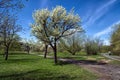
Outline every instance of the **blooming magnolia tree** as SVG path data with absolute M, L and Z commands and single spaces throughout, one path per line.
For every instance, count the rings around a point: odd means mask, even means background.
M 48 43 L 52 48 L 54 52 L 54 59 L 56 65 L 57 62 L 57 43 L 60 38 L 70 35 L 76 32 L 77 31 L 82 31 L 82 28 L 80 26 L 80 19 L 79 15 L 75 14 L 77 15 L 75 15 L 73 10 L 71 10 L 68 14 L 65 8 L 61 6 L 57 6 L 57 7 L 50 11 L 48 9 L 36 10 L 33 15 L 34 21 L 34 23 L 30 26 L 32 27 L 32 31 L 33 35 L 37 37 L 39 39 L 45 42 L 46 43 Z

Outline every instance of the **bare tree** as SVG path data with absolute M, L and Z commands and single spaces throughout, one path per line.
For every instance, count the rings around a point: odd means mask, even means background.
M 15 35 L 17 35 L 15 34 L 21 30 L 20 24 L 19 26 L 16 22 L 16 19 L 12 16 L 8 14 L 3 17 L 5 18 L 2 18 L 2 23 L 0 25 L 0 35 L 1 39 L 4 44 L 5 50 L 5 60 L 9 59 L 8 58 L 9 49 L 12 42 L 16 37 Z
M 0 8 L 3 10 L 7 8 L 10 9 L 14 8 L 13 9 L 17 8 L 15 9 L 23 8 L 24 7 L 24 3 L 23 5 L 22 0 L 0 0 Z
M 16 20 L 17 22 L 16 16 L 13 14 L 16 14 L 18 10 L 22 9 L 24 6 L 23 2 L 21 1 L 23 0 L 0 0 L 0 39 L 1 41 L 0 42 L 5 44 L 2 45 L 4 45 L 5 51 L 5 60 L 7 60 L 8 56 L 8 54 L 9 48 L 12 42 L 15 38 L 16 33 L 20 30 L 20 26 L 18 24 L 17 26 Z
M 1 19 L 6 12 L 7 11 L 12 11 L 10 12 L 14 13 L 23 8 L 24 6 L 23 1 L 21 0 L 0 0 L 0 17 Z

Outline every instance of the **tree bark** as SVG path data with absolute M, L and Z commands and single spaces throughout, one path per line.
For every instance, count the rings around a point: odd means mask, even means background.
M 30 47 L 28 46 L 26 46 L 27 50 L 28 55 L 30 52 Z
M 5 57 L 6 52 L 6 48 L 4 46 L 4 50 L 3 57 Z
M 29 50 L 27 52 L 29 55 Z
M 56 65 L 57 63 L 57 51 L 56 42 L 55 40 L 53 51 L 54 49 L 54 61 Z
M 7 45 L 5 53 L 5 60 L 9 59 L 8 58 L 8 54 L 9 48 Z
M 45 50 L 44 57 L 45 59 L 47 55 L 47 51 L 48 45 L 45 45 Z

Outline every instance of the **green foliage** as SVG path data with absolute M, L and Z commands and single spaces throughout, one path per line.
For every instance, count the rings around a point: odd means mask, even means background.
M 102 42 L 98 39 L 91 39 L 87 38 L 85 42 L 85 50 L 88 55 L 95 55 L 99 52 L 102 45 Z
M 73 35 L 66 38 L 62 39 L 61 38 L 60 44 L 60 48 L 61 46 L 62 50 L 66 50 L 67 51 L 73 55 L 77 54 L 75 53 L 81 51 L 83 40 L 82 42 L 82 38 L 81 40 L 80 37 Z
M 120 61 L 119 61 L 113 60 L 115 61 L 111 61 L 110 64 L 120 66 Z
M 106 45 L 102 45 L 104 46 L 101 46 L 101 51 L 99 52 L 103 53 L 106 53 L 110 51 L 111 51 L 111 46 Z
M 21 42 L 21 39 L 19 35 L 15 35 L 11 45 L 10 44 L 10 49 L 8 50 L 13 51 L 22 51 L 22 46 L 20 40 Z
M 1 55 L 0 56 L 0 80 L 80 80 L 78 79 L 83 80 L 96 80 L 96 76 L 90 72 L 87 71 L 82 68 L 75 65 L 69 64 L 63 66 L 61 65 L 54 65 L 52 60 L 50 59 L 43 59 L 42 57 L 34 55 L 29 55 L 22 53 L 24 54 L 19 53 L 13 54 L 15 55 L 10 55 L 10 56 L 8 61 L 4 61 L 2 58 L 4 57 Z
M 113 27 L 114 29 L 114 30 L 111 35 L 111 45 L 113 54 L 120 55 L 120 24 L 117 25 Z

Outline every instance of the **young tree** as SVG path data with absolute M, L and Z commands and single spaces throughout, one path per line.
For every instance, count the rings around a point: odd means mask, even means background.
M 3 20 L 1 21 L 3 21 L 1 25 L 0 23 L 0 36 L 2 39 L 3 44 L 4 42 L 5 52 L 5 60 L 9 59 L 8 58 L 8 53 L 10 46 L 12 42 L 16 37 L 15 35 L 17 35 L 15 34 L 21 30 L 20 24 L 19 26 L 16 22 L 16 20 L 12 15 L 11 17 L 8 13 L 8 15 L 4 16 Z
M 31 48 L 32 50 L 33 44 L 34 42 L 31 40 L 24 39 L 22 42 L 22 46 L 23 50 L 27 52 L 27 54 L 30 54 Z
M 41 39 L 42 38 L 41 37 L 37 37 L 36 35 L 32 34 L 35 36 L 38 38 L 41 43 L 42 44 L 38 44 L 42 46 L 39 46 L 43 48 L 44 47 L 43 51 L 44 49 L 44 58 L 46 58 L 47 57 L 48 49 L 49 44 L 45 41 Z M 45 39 L 45 36 L 42 36 L 43 39 L 44 37 Z
M 60 45 L 63 49 L 67 51 L 73 55 L 75 55 L 77 51 L 78 52 L 81 51 L 83 44 L 83 38 L 78 36 L 81 36 L 79 35 L 73 35 L 71 36 L 70 36 L 61 40 L 60 41 Z
M 45 50 L 43 51 L 45 51 L 44 56 L 45 59 L 47 57 L 48 49 L 48 44 L 46 43 L 44 43 Z
M 87 38 L 85 41 L 84 46 L 85 44 L 85 50 L 88 55 L 97 55 L 98 52 L 100 52 L 100 49 L 102 45 L 102 41 L 98 39 L 93 39 Z
M 22 47 L 20 42 L 21 40 L 20 36 L 16 34 L 15 37 L 14 41 L 13 39 L 11 46 L 10 44 L 10 49 L 8 50 L 15 51 L 22 51 Z
M 64 37 L 72 34 L 78 30 L 80 31 L 83 29 L 80 26 L 80 19 L 79 15 L 75 15 L 72 9 L 71 12 L 67 13 L 66 9 L 61 6 L 58 6 L 51 11 L 47 10 L 49 9 L 36 10 L 34 14 L 33 15 L 34 20 L 34 24 L 32 24 L 32 31 L 35 36 L 45 42 L 49 44 L 52 48 L 54 52 L 54 61 L 56 65 L 57 61 L 57 46 L 56 48 L 58 40 L 62 37 Z

